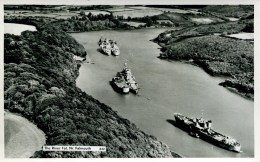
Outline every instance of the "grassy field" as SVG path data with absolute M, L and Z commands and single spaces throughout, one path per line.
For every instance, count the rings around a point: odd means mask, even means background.
M 106 9 L 106 11 L 115 12 L 129 11 L 132 11 L 137 9 L 126 8 L 120 7 L 121 8 L 117 7 L 116 8 L 112 8 Z
M 232 37 L 244 40 L 254 40 L 254 33 L 239 33 L 235 34 L 227 35 L 230 37 Z
M 5 157 L 8 158 L 28 158 L 31 156 L 33 156 L 34 152 L 40 150 L 41 148 L 45 143 L 45 137 L 44 133 L 33 124 L 26 119 L 20 116 L 10 113 L 5 112 L 4 118 L 5 126 Z
M 84 11 L 87 16 L 90 12 L 91 13 L 94 15 L 98 15 L 100 14 L 107 15 L 105 14 L 109 15 L 110 13 L 105 11 L 95 10 L 88 10 Z
M 58 16 L 54 18 L 57 19 L 64 19 L 65 20 L 71 18 L 73 16 L 65 15 L 61 15 L 63 16 Z
M 190 11 L 186 10 L 178 9 L 164 8 L 151 8 L 154 9 L 159 10 L 160 11 L 174 13 L 178 13 L 183 14 L 190 13 Z
M 128 11 L 130 10 L 123 11 L 113 12 L 114 16 L 123 16 L 125 18 L 131 17 L 132 18 L 139 18 L 147 16 L 152 16 L 162 14 L 163 12 L 158 10 L 152 9 L 147 9 L 143 10 L 132 10 Z
M 72 17 L 73 16 L 77 16 L 80 14 L 76 12 L 51 12 L 49 13 L 37 11 L 33 12 L 34 11 L 21 11 L 23 10 L 14 11 L 6 10 L 8 11 L 4 11 L 4 15 L 7 16 L 14 16 L 31 17 L 43 17 L 59 19 L 67 19 Z
M 168 20 L 157 20 L 158 23 L 168 23 L 172 24 L 172 21 Z
M 146 24 L 147 23 L 143 23 L 130 21 L 128 22 L 122 22 L 125 23 L 131 26 L 135 27 L 139 27 L 141 24 L 142 26 Z
M 36 12 L 30 11 L 31 12 L 21 11 L 11 11 L 9 10 L 4 12 L 5 16 L 17 16 L 30 17 L 28 16 L 35 17 L 45 17 L 59 19 L 67 19 L 72 17 L 73 16 L 79 16 L 81 11 L 69 12 L 64 11 L 62 12 L 48 12 L 50 13 L 45 12 L 35 11 Z M 101 14 L 105 15 L 105 14 L 109 15 L 110 13 L 106 11 L 94 10 L 84 10 L 85 14 L 87 15 L 91 12 L 92 15 L 97 15 Z
M 193 10 L 174 9 L 170 8 L 164 8 L 150 7 L 139 6 L 135 7 L 125 7 L 115 8 L 107 9 L 107 11 L 113 12 L 114 15 L 118 16 L 122 16 L 125 18 L 127 18 L 129 16 L 132 18 L 139 17 L 150 16 L 159 15 L 163 13 L 170 13 L 187 14 L 199 14 L 200 12 Z
M 230 20 L 228 21 L 238 21 L 239 19 L 240 18 L 227 17 L 226 18 Z
M 192 21 L 197 23 L 200 24 L 209 24 L 213 22 L 214 22 L 214 20 L 209 18 L 191 18 Z

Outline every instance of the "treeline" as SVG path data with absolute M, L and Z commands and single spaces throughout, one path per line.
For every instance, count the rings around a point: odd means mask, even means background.
M 108 14 L 102 15 L 104 14 L 93 15 L 91 12 L 87 14 L 84 13 L 86 12 L 81 12 L 79 16 L 73 16 L 73 17 L 66 20 L 58 20 L 47 25 L 48 26 L 54 26 L 58 27 L 63 30 L 69 32 L 80 32 L 97 30 L 112 29 L 134 29 L 153 26 L 153 25 L 160 26 L 162 26 L 157 22 L 158 18 L 154 16 L 151 17 L 147 16 L 140 18 L 131 18 L 129 17 L 126 19 L 122 17 L 116 17 L 112 14 Z M 125 23 L 125 21 L 129 21 L 142 22 L 146 24 L 144 26 L 136 27 L 131 26 Z M 172 26 L 172 24 L 161 24 L 165 26 Z
M 13 23 L 22 24 L 31 25 L 35 26 L 39 31 L 42 27 L 43 26 L 55 20 L 51 18 L 41 17 L 25 17 L 9 16 L 5 16 L 4 18 L 4 22 L 7 23 Z
M 177 31 L 167 31 L 159 35 L 155 40 L 157 42 L 162 46 L 162 52 L 160 55 L 161 58 L 167 58 L 177 60 L 191 61 L 200 66 L 211 75 L 222 75 L 231 77 L 221 84 L 222 86 L 233 88 L 241 94 L 250 98 L 253 98 L 254 94 L 254 46 L 252 42 L 223 37 L 221 35 L 241 32 L 246 30 L 251 32 L 253 28 L 252 19 L 249 20 L 242 20 L 238 22 L 232 22 L 213 25 L 205 25 L 197 27 L 188 28 Z M 248 27 L 249 23 L 251 27 Z
M 97 30 L 110 29 L 133 29 L 133 27 L 132 27 L 127 24 L 123 23 L 120 21 L 111 17 L 110 15 L 103 15 L 101 14 L 96 16 L 94 15 L 89 16 L 91 17 L 83 16 L 84 17 L 78 16 L 73 16 L 70 18 L 66 20 L 59 19 L 59 20 L 51 18 L 43 17 L 25 17 L 9 16 L 5 16 L 4 22 L 9 23 L 17 23 L 30 25 L 34 25 L 39 30 L 43 30 L 43 29 L 52 27 L 53 28 L 57 28 L 66 32 L 80 32 Z
M 88 10 L 102 10 L 114 7 L 110 5 L 91 5 L 89 6 L 70 6 L 67 8 L 71 11 Z
M 32 25 L 36 26 L 39 30 L 42 28 L 48 27 L 50 26 L 57 27 L 62 30 L 68 32 L 79 32 L 92 31 L 110 29 L 135 29 L 149 27 L 154 26 L 158 27 L 163 26 L 167 26 L 169 27 L 176 26 L 172 23 L 159 23 L 156 21 L 161 19 L 160 18 L 156 16 L 150 16 L 152 17 L 147 16 L 140 18 L 130 18 L 132 17 L 125 18 L 122 16 L 115 16 L 112 14 L 101 14 L 95 15 L 90 12 L 86 15 L 84 11 L 81 11 L 78 16 L 72 16 L 72 17 L 65 20 L 46 17 L 25 17 L 9 16 L 5 16 L 4 20 L 6 23 L 10 22 L 14 22 L 16 23 Z M 146 24 L 138 27 L 134 27 L 127 24 L 126 21 L 132 21 L 145 23 Z
M 112 19 L 96 20 L 90 20 L 86 18 L 82 17 L 84 18 L 71 17 L 73 18 L 66 20 L 58 20 L 50 24 L 48 24 L 48 26 L 59 27 L 59 29 L 60 29 L 67 32 L 77 32 L 92 31 L 96 30 L 113 29 L 133 29 L 127 24 L 123 23 L 116 19 Z
M 192 27 L 182 28 L 184 29 L 178 30 L 170 30 L 162 33 L 157 36 L 154 40 L 162 45 L 168 45 L 172 43 L 173 42 L 179 41 L 187 38 L 199 36 L 204 35 L 212 35 L 217 34 L 222 35 L 233 34 L 245 31 L 252 32 L 254 31 L 254 21 L 255 20 L 250 17 L 249 19 L 245 19 L 235 22 L 224 22 L 215 24 L 203 25 Z
M 179 156 L 176 154 L 172 154 L 168 146 L 156 140 L 156 138 L 148 135 L 141 131 L 132 123 L 128 120 L 121 117 L 109 107 L 94 99 L 76 87 L 75 80 L 78 75 L 78 70 L 79 66 L 73 58 L 74 55 L 85 56 L 86 54 L 85 49 L 66 33 L 58 28 L 60 26 L 55 27 L 51 25 L 34 32 L 28 31 L 22 32 L 21 36 L 17 36 L 5 33 L 4 40 L 4 108 L 9 111 L 20 114 L 34 123 L 45 133 L 47 138 L 46 145 L 107 146 L 107 152 L 53 152 L 39 151 L 35 153 L 34 157 L 70 157 L 68 158 L 77 157 L 166 157 Z
M 250 22 L 248 22 L 245 27 L 244 26 L 243 32 L 248 32 L 253 33 L 254 31 L 254 22 L 252 21 Z
M 38 11 L 47 10 L 51 11 L 53 10 L 57 11 L 60 10 L 64 10 L 66 9 L 71 11 L 88 10 L 101 10 L 113 7 L 110 5 L 92 5 L 86 6 L 82 5 L 78 6 L 74 5 L 41 5 L 4 5 L 4 10 L 33 10 L 31 11 L 40 10 Z

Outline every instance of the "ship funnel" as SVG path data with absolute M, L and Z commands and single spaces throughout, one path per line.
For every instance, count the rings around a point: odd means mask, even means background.
M 212 121 L 210 120 L 207 122 L 208 128 L 211 128 L 212 124 Z

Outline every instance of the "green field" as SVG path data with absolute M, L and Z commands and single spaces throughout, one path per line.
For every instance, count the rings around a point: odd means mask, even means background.
M 5 157 L 8 158 L 28 158 L 32 156 L 33 156 L 34 152 L 40 150 L 41 148 L 45 143 L 45 136 L 43 132 L 39 129 L 32 123 L 31 123 L 26 119 L 20 116 L 10 113 L 5 112 L 4 118 L 5 132 L 4 130 L 5 136 Z
M 130 21 L 128 22 L 123 22 L 131 26 L 135 27 L 139 27 L 141 25 L 142 26 L 146 24 L 147 23 L 143 23 Z
M 162 14 L 163 12 L 158 10 L 152 9 L 148 9 L 144 10 L 139 10 L 123 11 L 113 12 L 114 16 L 123 16 L 125 18 L 131 17 L 132 18 L 138 18 L 148 16 L 152 16 Z

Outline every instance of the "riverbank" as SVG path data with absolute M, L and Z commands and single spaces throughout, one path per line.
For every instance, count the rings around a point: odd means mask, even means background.
M 212 76 L 224 76 L 230 78 L 219 84 L 225 87 L 235 88 L 237 93 L 245 97 L 254 100 L 254 64 L 253 60 L 254 56 L 254 44 L 249 40 L 234 39 L 226 36 L 227 34 L 238 33 L 242 32 L 249 27 L 246 27 L 253 22 L 252 16 L 250 18 L 235 22 L 223 23 L 215 25 L 207 25 L 183 29 L 176 31 L 167 31 L 157 36 L 153 41 L 161 46 L 162 53 L 160 54 L 159 58 L 166 59 L 171 59 L 179 61 L 186 61 L 199 66 Z
M 45 135 L 39 128 L 32 123 L 30 122 L 26 119 L 18 115 L 9 112 L 5 112 L 4 114 L 5 132 L 4 130 L 5 136 L 5 158 L 28 158 L 32 156 L 33 156 L 35 151 L 39 151 L 45 143 L 46 142 Z
M 156 57 L 160 51 L 158 44 L 149 41 L 166 29 L 139 29 L 141 30 L 117 31 L 112 31 L 108 30 L 69 34 L 88 49 L 88 55 L 96 64 L 83 63 L 80 69 L 76 84 L 81 89 L 95 98 L 110 106 L 121 115 L 125 117 L 135 124 L 143 131 L 156 137 L 161 141 L 167 144 L 171 150 L 180 153 L 185 157 L 253 157 L 253 101 L 247 100 L 231 92 L 219 85 L 225 78 L 219 77 L 212 77 L 199 67 L 177 61 L 169 60 L 161 60 Z M 174 112 L 179 112 L 194 117 L 202 117 L 213 121 L 213 127 L 218 130 L 237 139 L 242 145 L 243 153 L 237 154 L 222 149 L 200 140 L 196 140 L 177 128 L 169 121 L 174 121 Z M 122 70 L 125 59 L 140 86 L 140 95 L 137 96 L 132 94 L 122 95 L 114 91 L 109 82 L 116 72 Z M 98 52 L 97 40 L 99 40 L 101 35 L 117 41 L 121 53 L 119 57 L 108 57 Z
M 31 121 L 35 122 L 46 134 L 48 138 L 47 144 L 51 145 L 58 144 L 74 145 L 78 144 L 83 145 L 106 145 L 109 150 L 105 153 L 68 153 L 62 152 L 58 153 L 44 152 L 40 151 L 36 153 L 34 157 L 170 157 L 177 154 L 172 154 L 168 146 L 160 142 L 154 137 L 143 132 L 128 120 L 123 118 L 108 106 L 100 102 L 76 87 L 75 83 L 80 65 L 77 61 L 73 60 L 73 56 L 86 56 L 87 54 L 84 48 L 68 36 L 67 31 L 86 31 L 108 29 L 112 29 L 108 26 L 114 27 L 123 24 L 108 20 L 78 20 L 58 21 L 53 22 L 40 18 L 35 18 L 40 22 L 36 22 L 37 26 L 38 32 L 24 32 L 21 37 L 17 38 L 7 34 L 5 40 L 5 109 L 21 114 Z M 238 26 L 234 23 L 231 27 L 225 30 L 230 29 L 231 33 L 242 27 L 243 25 Z M 164 45 L 163 50 L 167 49 Z M 31 44 L 27 42 L 36 42 Z M 151 111 L 147 110 L 146 114 Z M 189 105 L 186 107 L 193 107 Z

